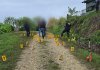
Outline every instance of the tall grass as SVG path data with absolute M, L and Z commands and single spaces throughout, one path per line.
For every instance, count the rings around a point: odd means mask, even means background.
M 0 70 L 13 70 L 16 65 L 16 62 L 20 59 L 18 59 L 20 54 L 21 54 L 22 49 L 20 49 L 19 44 L 22 42 L 26 42 L 24 41 L 28 39 L 25 37 L 19 37 L 21 36 L 17 33 L 4 33 L 6 34 L 1 34 L 0 37 Z M 7 59 L 7 61 L 3 62 L 1 58 L 3 56 L 1 55 L 6 55 Z

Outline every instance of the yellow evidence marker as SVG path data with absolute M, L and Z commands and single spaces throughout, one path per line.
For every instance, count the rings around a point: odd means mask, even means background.
M 7 59 L 6 55 L 3 55 L 2 57 L 2 61 L 7 61 Z
M 56 45 L 59 46 L 61 44 L 58 42 L 56 42 Z
M 71 47 L 71 52 L 74 52 L 75 48 L 73 47 Z
M 38 40 L 36 41 L 41 42 L 41 39 L 39 38 L 36 39 Z
M 76 40 L 75 36 L 74 38 L 71 39 L 71 41 L 75 42 Z
M 54 38 L 54 41 L 56 41 L 56 38 Z
M 20 44 L 20 48 L 23 49 L 24 47 L 24 45 L 22 44 Z
M 58 42 L 58 38 L 57 39 L 56 37 L 55 42 Z

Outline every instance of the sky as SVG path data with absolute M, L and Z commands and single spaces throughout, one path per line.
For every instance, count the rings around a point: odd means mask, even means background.
M 1 22 L 3 21 L 5 17 L 11 16 L 17 18 L 25 16 L 32 18 L 38 16 L 40 16 L 46 19 L 49 19 L 51 17 L 59 18 L 62 17 L 66 17 L 66 16 L 68 12 L 68 5 L 71 9 L 72 8 L 76 7 L 76 10 L 80 11 L 81 10 L 85 9 L 85 4 L 82 4 L 82 1 L 84 0 L 0 0 L 0 22 Z

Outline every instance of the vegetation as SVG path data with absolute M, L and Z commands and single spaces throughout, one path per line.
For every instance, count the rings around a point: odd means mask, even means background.
M 7 70 L 9 67 L 9 70 L 13 70 L 11 69 L 16 65 L 14 64 L 17 60 L 17 57 L 18 59 L 20 52 L 21 54 L 21 49 L 19 47 L 20 40 L 19 42 L 20 38 L 20 37 L 13 33 L 6 33 L 1 35 L 0 36 L 0 50 L 1 48 L 0 53 L 0 58 L 1 58 L 2 55 L 6 55 L 7 59 L 7 61 L 5 62 L 2 61 L 2 59 L 0 59 L 0 65 L 0 70 Z
M 7 33 L 12 31 L 12 29 L 11 25 L 7 24 L 0 24 L 0 34 Z
M 33 37 L 34 33 L 33 31 L 36 31 L 37 25 L 38 17 L 37 20 L 35 20 L 36 18 L 33 19 L 26 17 L 19 18 L 17 19 L 13 17 L 6 17 L 3 23 L 0 23 L 0 70 L 13 70 L 15 68 L 16 64 L 16 63 L 19 59 L 19 57 L 21 53 L 22 49 L 20 47 L 21 42 L 22 44 L 23 42 L 24 46 L 27 46 L 25 45 L 27 40 L 28 42 L 32 36 Z M 31 37 L 29 37 L 27 38 L 24 31 L 24 27 L 23 27 L 26 22 L 30 25 L 31 35 Z M 4 54 L 7 58 L 7 61 L 2 61 L 2 57 Z
M 83 49 L 79 49 L 75 51 L 74 55 L 78 57 L 80 61 L 81 59 L 82 63 L 84 59 L 84 65 L 85 63 L 90 70 L 92 69 L 96 70 L 100 70 L 100 66 L 99 68 L 100 64 L 100 55 L 97 54 L 93 52 L 92 54 L 93 58 L 92 62 L 87 62 L 86 60 L 86 56 L 88 56 L 90 52 L 87 50 Z
M 75 48 L 75 50 L 74 55 L 75 55 L 79 58 L 86 60 L 86 57 L 89 55 L 90 51 L 93 53 L 93 61 L 91 62 L 87 62 L 85 63 L 91 67 L 89 68 L 93 68 L 97 70 L 99 70 L 100 69 L 99 65 L 100 63 L 100 59 L 99 61 L 100 57 L 100 23 L 99 25 L 100 21 L 100 15 L 99 17 L 100 13 L 98 12 L 99 13 L 93 12 L 91 12 L 91 13 L 80 16 L 74 15 L 75 9 L 69 9 L 69 14 L 66 16 L 68 17 L 63 19 L 67 22 L 70 22 L 72 26 L 71 29 L 70 33 L 70 37 L 68 37 L 67 38 L 66 33 L 63 38 L 60 38 L 65 41 L 66 41 L 66 43 L 70 45 L 68 45 L 70 49 L 71 46 L 74 46 Z M 52 21 L 50 20 L 53 19 L 51 20 L 53 21 L 48 24 L 49 28 L 52 28 L 50 29 L 48 30 L 56 35 L 60 35 L 63 29 L 64 29 L 65 23 L 66 22 L 59 23 L 59 20 L 61 19 L 56 19 L 55 21 L 55 18 L 51 18 L 49 21 Z M 76 40 L 74 41 L 69 41 L 69 39 L 71 40 L 73 38 L 75 37 Z M 91 46 L 89 49 L 89 39 L 90 41 L 90 46 Z
M 20 44 L 23 43 L 25 48 L 26 41 L 28 41 L 31 39 L 26 37 L 27 36 L 20 36 L 20 33 L 24 33 L 22 32 L 17 33 L 11 32 L 13 33 L 5 33 L 0 35 L 0 50 L 1 48 L 0 53 L 0 70 L 13 70 L 15 68 L 16 64 L 16 63 L 19 59 L 21 52 L 23 49 L 20 48 Z M 2 61 L 1 57 L 4 55 L 6 55 L 7 59 L 7 61 L 3 62 L 5 61 Z
M 32 19 L 27 17 L 22 17 L 17 19 L 13 17 L 6 17 L 3 23 L 0 23 L 0 34 L 13 31 L 18 31 L 16 32 L 20 31 L 24 31 L 24 25 L 26 22 L 26 20 L 29 25 L 30 25 L 30 29 L 33 31 L 34 30 L 35 32 L 37 28 L 37 24 L 36 20 L 33 20 L 37 18 Z M 38 18 L 39 18 L 39 17 L 38 16 Z M 38 21 L 38 20 L 37 19 L 37 21 Z
M 67 16 L 68 17 L 62 17 L 58 19 L 54 18 L 50 18 L 47 27 L 48 27 L 48 31 L 56 35 L 60 35 L 62 31 L 63 30 L 66 23 L 71 23 L 70 37 L 67 37 L 67 36 L 65 33 L 63 38 L 60 38 L 63 40 L 68 44 L 69 48 L 74 45 L 75 49 L 74 55 L 75 55 L 79 58 L 81 58 L 85 60 L 87 55 L 91 52 L 93 53 L 93 61 L 91 62 L 87 62 L 93 67 L 91 68 L 96 68 L 96 70 L 99 70 L 100 68 L 99 66 L 100 62 L 100 12 L 96 13 L 97 12 L 92 12 L 88 14 L 80 16 L 77 16 L 76 14 L 77 12 L 74 7 L 72 10 L 71 8 L 67 8 L 69 9 Z M 0 59 L 0 70 L 12 70 L 16 64 L 14 63 L 17 62 L 19 56 L 21 52 L 21 48 L 20 50 L 19 45 L 22 41 L 24 44 L 27 39 L 26 37 L 19 37 L 21 36 L 17 33 L 13 32 L 14 31 L 24 31 L 24 27 L 23 26 L 26 21 L 29 23 L 31 31 L 36 31 L 37 27 L 37 21 L 42 18 L 38 17 L 37 17 L 33 19 L 26 17 L 22 17 L 18 19 L 17 19 L 13 17 L 6 17 L 3 23 L 0 23 L 0 54 L 0 58 L 2 55 L 6 55 L 7 57 L 7 61 L 5 62 L 2 61 L 2 59 Z M 59 65 L 58 65 L 54 63 L 54 70 L 55 68 L 57 69 Z M 72 41 L 72 38 L 74 38 L 75 36 L 75 41 Z M 53 67 L 51 62 L 50 64 L 51 68 Z M 89 48 L 89 42 L 90 40 L 90 45 L 91 47 Z M 69 41 L 70 39 L 71 41 Z

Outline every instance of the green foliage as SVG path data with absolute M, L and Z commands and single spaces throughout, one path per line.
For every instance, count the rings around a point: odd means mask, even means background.
M 18 19 L 18 23 L 20 30 L 20 31 L 24 31 L 24 24 L 27 23 L 29 24 L 30 28 L 30 30 L 34 30 L 35 32 L 36 28 L 36 23 L 35 25 L 34 21 L 31 21 L 33 20 L 27 17 L 23 17 Z
M 50 18 L 47 26 L 50 32 L 54 33 L 55 34 L 61 34 L 61 33 L 64 28 L 66 22 L 66 18 L 62 17 L 60 19 L 52 18 Z
M 67 45 L 74 46 L 75 46 L 75 50 L 74 54 L 78 57 L 85 60 L 87 58 L 85 57 L 89 55 L 89 51 L 87 50 L 86 49 L 88 49 L 89 40 L 90 38 L 91 43 L 91 47 L 92 45 L 91 50 L 96 51 L 94 50 L 95 49 L 98 49 L 100 52 L 100 50 L 99 50 L 98 45 L 100 45 L 100 26 L 99 28 L 100 24 L 100 19 L 99 21 L 100 17 L 100 13 L 92 12 L 93 13 L 89 13 L 83 16 L 77 16 L 70 14 L 67 16 L 67 22 L 71 23 L 72 26 L 71 27 L 70 37 L 67 37 L 66 33 L 63 38 L 60 38 L 68 43 L 67 44 Z M 52 23 L 51 21 L 48 26 L 49 26 L 50 30 L 49 28 L 50 32 L 51 32 L 55 34 L 60 34 L 62 31 L 66 22 L 65 23 L 66 19 L 65 21 L 66 17 L 64 20 L 60 19 L 54 20 L 56 19 L 52 19 Z M 90 64 L 89 62 L 86 64 L 93 66 L 91 67 L 96 69 L 94 70 L 100 70 L 100 55 L 99 55 L 95 53 L 93 53 L 93 60 Z M 68 42 L 68 39 L 72 39 L 74 37 L 76 38 L 76 42 L 71 42 L 73 41 Z M 84 49 L 80 49 L 81 47 L 84 48 L 86 48 Z M 70 12 L 73 13 L 73 12 L 74 11 Z M 97 50 L 96 52 L 98 52 Z M 93 49 L 92 48 L 95 48 Z
M 61 34 L 61 27 L 60 26 L 56 26 L 56 24 L 53 28 L 53 30 L 52 30 L 54 34 Z
M 6 55 L 7 59 L 6 63 L 5 61 L 4 63 L 1 59 L 0 62 L 0 70 L 12 70 L 13 67 L 15 67 L 15 63 L 17 60 L 16 59 L 18 58 L 19 54 L 21 51 L 18 46 L 18 44 L 20 41 L 19 42 L 20 39 L 18 35 L 13 33 L 5 33 L 1 35 L 0 36 L 0 50 L 1 48 L 0 53 L 0 58 L 4 53 Z M 13 55 L 12 57 L 11 55 L 12 53 Z M 13 57 L 13 60 L 12 58 Z
M 92 68 L 90 70 L 94 68 L 95 70 L 99 70 L 100 68 L 100 55 L 93 52 L 92 53 L 92 57 L 93 55 L 92 60 L 93 58 L 92 62 L 85 62 L 85 63 L 88 67 L 88 68 Z M 86 60 L 86 58 L 89 54 L 90 52 L 88 50 L 82 49 L 76 49 L 78 50 L 74 52 L 74 56 L 75 55 L 80 59 Z M 91 66 L 92 66 L 93 67 L 91 67 Z
M 4 21 L 5 24 L 9 24 L 14 27 L 14 25 L 17 25 L 16 19 L 13 17 L 6 17 Z
M 78 10 L 77 12 L 75 6 L 72 10 L 69 6 L 68 9 L 69 15 L 73 16 L 74 15 L 78 12 Z
M 19 46 L 21 42 L 22 43 L 25 44 L 27 40 L 28 41 L 31 39 L 26 37 L 22 37 L 18 36 L 21 34 L 19 33 L 3 33 L 5 34 L 1 34 L 0 37 L 0 58 L 1 58 L 2 55 L 6 55 L 7 59 L 7 61 L 5 62 L 2 61 L 2 59 L 0 59 L 0 65 L 0 70 L 14 70 L 16 65 L 16 63 L 19 59 L 22 49 L 21 50 Z M 21 33 L 23 33 L 22 31 Z
M 4 21 L 4 24 L 8 24 L 12 26 L 12 29 L 13 27 L 15 31 L 20 31 L 18 30 L 23 31 L 24 31 L 24 24 L 27 23 L 30 25 L 30 30 L 36 30 L 36 28 L 37 24 L 35 24 L 35 20 L 33 20 L 30 18 L 26 17 L 22 17 L 17 19 L 13 17 L 6 17 Z
M 11 25 L 7 24 L 0 24 L 0 34 L 7 33 L 7 32 L 11 32 L 12 30 L 12 29 Z
M 92 43 L 96 44 L 100 44 L 100 30 L 97 31 L 92 34 L 94 35 L 91 35 L 91 38 L 90 36 Z
M 99 39 L 99 37 L 98 34 L 96 34 L 96 33 L 99 33 L 99 31 L 98 31 L 99 28 L 97 29 L 97 27 L 96 26 L 99 26 L 100 21 L 97 20 L 100 17 L 98 15 L 100 15 L 100 13 L 95 13 L 95 12 L 89 13 L 90 14 L 84 15 L 84 16 L 73 16 L 68 18 L 68 20 L 72 23 L 72 31 L 73 31 L 72 34 L 78 34 L 76 36 L 78 36 L 78 39 L 79 37 L 88 39 L 87 38 L 91 38 L 92 41 L 94 42 L 94 44 L 99 44 L 99 40 L 96 39 Z M 96 33 L 95 32 L 96 32 Z

